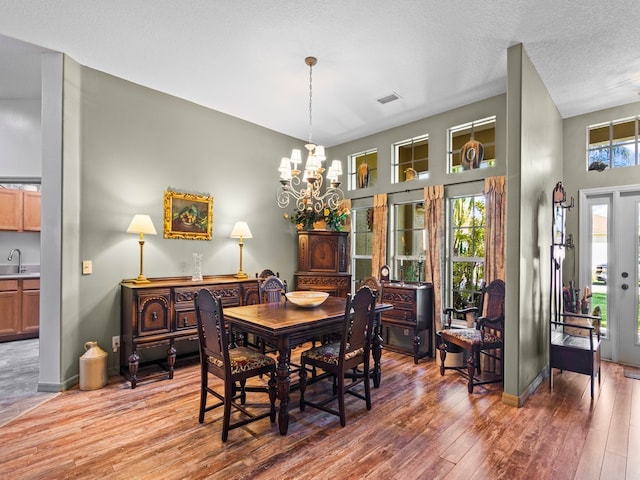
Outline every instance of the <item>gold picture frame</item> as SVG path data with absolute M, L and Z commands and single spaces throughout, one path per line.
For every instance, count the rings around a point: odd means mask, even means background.
M 213 196 L 206 194 L 184 193 L 171 190 L 166 190 L 164 194 L 164 238 L 206 240 L 211 240 L 212 236 L 213 214 Z

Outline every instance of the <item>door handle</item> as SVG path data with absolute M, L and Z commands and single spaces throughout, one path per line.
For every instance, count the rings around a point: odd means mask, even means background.
M 621 287 L 623 290 L 627 290 L 629 289 L 629 285 L 625 283 L 626 284 L 622 284 Z

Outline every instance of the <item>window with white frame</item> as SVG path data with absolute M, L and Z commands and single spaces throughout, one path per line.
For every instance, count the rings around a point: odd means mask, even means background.
M 348 190 L 354 190 L 366 188 L 375 185 L 377 181 L 378 168 L 377 161 L 377 149 L 372 149 L 366 151 L 350 155 L 348 158 L 349 171 L 348 176 Z
M 605 168 L 618 168 L 639 165 L 639 116 L 613 121 L 587 127 L 587 169 L 601 171 Z
M 352 291 L 355 291 L 364 279 L 372 275 L 373 234 L 373 207 L 366 207 L 362 208 L 351 208 L 351 240 L 352 250 L 351 261 L 352 283 Z
M 485 197 L 481 194 L 469 196 L 449 198 L 448 221 L 449 228 L 448 237 L 448 259 L 447 266 L 448 286 L 447 290 L 449 298 L 447 304 L 459 309 L 479 305 L 484 276 L 485 230 Z
M 396 204 L 393 209 L 394 249 L 393 268 L 398 280 L 409 282 L 424 281 L 425 242 L 424 201 L 418 201 L 409 203 Z
M 429 172 L 429 135 L 423 135 L 410 139 L 404 140 L 393 145 L 393 155 L 391 169 L 392 183 L 397 183 L 420 179 L 428 178 Z
M 455 173 L 480 168 L 487 168 L 495 165 L 495 143 L 496 117 L 493 116 L 452 127 L 448 129 L 448 173 Z

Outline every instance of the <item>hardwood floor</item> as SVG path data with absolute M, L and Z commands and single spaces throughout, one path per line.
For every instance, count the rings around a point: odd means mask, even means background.
M 555 392 L 549 392 L 545 381 L 520 410 L 502 404 L 499 384 L 476 388 L 474 395 L 467 394 L 466 380 L 453 371 L 441 377 L 433 359 L 414 365 L 411 357 L 385 351 L 382 358 L 383 380 L 380 389 L 372 389 L 373 409 L 367 412 L 363 400 L 347 397 L 347 426 L 341 429 L 337 417 L 310 408 L 300 413 L 297 392 L 292 393 L 291 418 L 288 436 L 279 436 L 277 426 L 267 419 L 230 431 L 228 443 L 221 443 L 221 409 L 208 412 L 202 426 L 197 421 L 199 394 L 199 368 L 195 362 L 178 368 L 174 379 L 142 384 L 132 391 L 122 377 L 112 377 L 107 387 L 94 391 L 71 390 L 58 395 L 0 427 L 0 471 L 3 479 L 57 479 L 62 478 L 105 479 L 340 479 L 344 478 L 393 479 L 640 479 L 640 381 L 623 377 L 622 366 L 603 362 L 602 386 L 596 389 L 596 399 L 591 403 L 588 376 L 555 372 Z M 309 391 L 331 388 L 327 381 L 310 386 Z

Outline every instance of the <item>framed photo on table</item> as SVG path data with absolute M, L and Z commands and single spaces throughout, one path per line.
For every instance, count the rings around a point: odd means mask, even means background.
M 183 193 L 171 190 L 167 190 L 164 194 L 164 238 L 183 239 L 211 240 L 212 236 L 213 212 L 213 197 L 207 194 Z

